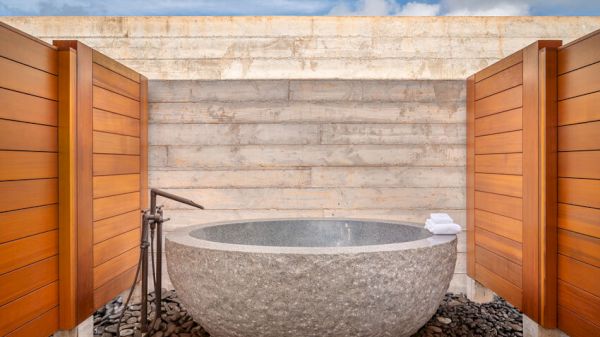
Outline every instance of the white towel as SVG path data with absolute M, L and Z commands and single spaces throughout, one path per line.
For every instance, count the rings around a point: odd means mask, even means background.
M 431 219 L 427 219 L 425 223 L 425 229 L 430 230 L 430 228 L 431 228 L 436 225 L 434 221 Z
M 458 234 L 461 230 L 461 229 L 460 225 L 453 223 L 449 224 L 436 224 L 427 228 L 430 232 L 436 235 L 453 235 Z
M 444 213 L 431 213 L 430 216 L 430 218 L 434 223 L 439 224 L 447 224 L 455 222 L 453 220 L 448 214 Z

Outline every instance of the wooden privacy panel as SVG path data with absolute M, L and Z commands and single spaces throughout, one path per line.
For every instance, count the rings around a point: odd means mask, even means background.
M 91 315 L 93 311 L 132 285 L 139 256 L 140 228 L 140 209 L 146 207 L 147 171 L 147 80 L 141 75 L 77 41 L 54 41 L 60 50 L 76 49 L 76 115 L 75 154 L 76 223 L 77 231 L 75 244 L 76 258 L 74 263 L 77 277 L 75 297 L 70 304 L 74 322 L 79 322 Z
M 0 108 L 0 318 L 0 336 L 48 336 L 58 329 L 59 294 L 58 287 L 59 272 L 58 253 L 58 127 L 58 52 L 54 47 L 0 23 Z
M 546 242 L 555 242 L 555 235 L 547 226 L 546 212 L 553 212 L 544 205 L 552 203 L 541 193 L 555 184 L 545 181 L 554 172 L 545 166 L 555 160 L 546 154 L 554 149 L 546 143 L 553 135 L 545 129 L 555 115 L 552 103 L 545 94 L 549 89 L 540 84 L 540 79 L 552 79 L 556 65 L 556 47 L 560 45 L 560 41 L 539 41 L 470 77 L 467 81 L 467 224 L 468 274 L 503 297 L 522 310 L 530 317 L 546 326 L 554 326 L 555 320 L 553 282 L 540 277 L 540 269 L 552 274 L 552 266 L 556 264 Z
M 573 337 L 600 336 L 600 30 L 560 48 L 558 52 L 558 178 L 558 327 Z

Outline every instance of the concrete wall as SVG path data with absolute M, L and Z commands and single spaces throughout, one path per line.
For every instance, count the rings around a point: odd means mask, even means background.
M 600 17 L 507 17 L 501 18 L 419 17 L 110 17 L 4 17 L 3 21 L 42 39 L 78 39 L 150 77 L 150 184 L 192 197 L 211 209 L 203 212 L 192 212 L 169 204 L 172 222 L 167 224 L 167 230 L 192 223 L 234 219 L 305 216 L 324 216 L 378 218 L 422 222 L 431 211 L 448 211 L 461 225 L 465 226 L 465 129 L 464 80 L 467 76 L 538 39 L 561 39 L 568 42 L 600 27 Z M 459 263 L 451 290 L 465 291 L 464 235 L 459 235 Z
M 600 28 L 600 17 L 107 17 L 5 17 L 0 19 L 48 42 L 54 38 L 77 38 L 144 74 L 151 79 L 321 79 L 325 78 L 352 79 L 462 79 L 482 68 L 538 39 L 561 39 L 568 41 Z

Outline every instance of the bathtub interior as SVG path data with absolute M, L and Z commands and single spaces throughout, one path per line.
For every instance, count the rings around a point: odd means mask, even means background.
M 220 243 L 259 246 L 288 247 L 347 247 L 390 244 L 420 240 L 432 236 L 427 230 L 415 226 L 395 223 L 342 220 L 279 220 L 275 221 L 259 221 L 225 224 L 200 228 L 189 232 L 191 236 L 198 239 Z

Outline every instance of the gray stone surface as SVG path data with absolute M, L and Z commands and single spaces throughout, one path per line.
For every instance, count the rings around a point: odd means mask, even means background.
M 311 247 L 239 244 L 244 242 L 219 238 L 233 243 L 202 240 L 190 234 L 208 226 L 194 226 L 177 230 L 167 236 L 166 245 L 169 275 L 182 301 L 191 314 L 213 337 L 244 336 L 252 337 L 269 336 L 277 337 L 290 336 L 410 336 L 431 318 L 440 304 L 452 277 L 456 260 L 456 236 L 441 236 L 423 235 L 422 229 L 404 224 L 390 222 L 418 240 L 397 243 L 333 246 L 325 244 Z M 247 232 L 247 243 L 259 243 L 253 235 L 264 235 L 269 233 L 256 230 L 255 234 Z M 209 226 L 228 226 L 227 230 L 235 230 L 237 226 L 230 223 L 220 223 Z M 337 227 L 342 219 L 331 221 L 331 227 Z M 315 236 L 323 234 L 315 230 Z M 365 235 L 373 235 L 364 230 Z M 353 241 L 360 244 L 361 239 Z

